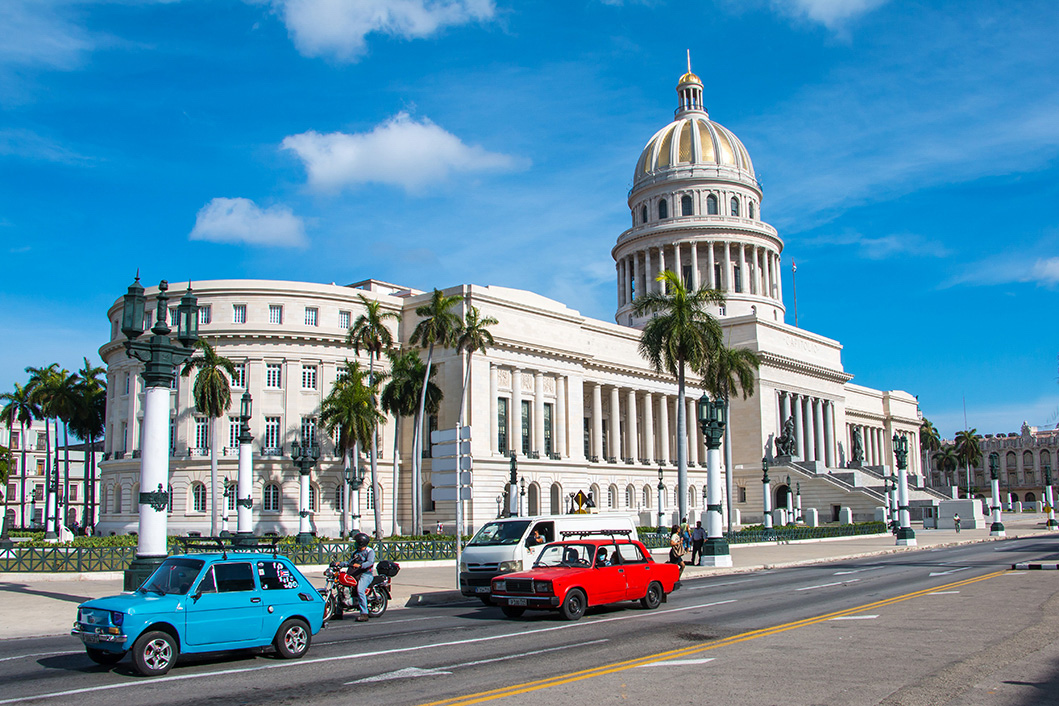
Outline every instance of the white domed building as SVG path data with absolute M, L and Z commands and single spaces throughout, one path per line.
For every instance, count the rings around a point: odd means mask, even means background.
M 908 436 L 912 504 L 933 504 L 941 497 L 921 487 L 917 399 L 906 392 L 875 390 L 853 384 L 841 362 L 841 343 L 786 324 L 780 282 L 782 239 L 762 218 L 762 193 L 747 149 L 731 131 L 710 119 L 702 101 L 702 82 L 690 71 L 679 79 L 676 118 L 650 138 L 638 159 L 628 200 L 632 222 L 613 248 L 617 288 L 616 323 L 592 319 L 540 294 L 498 286 L 463 285 L 444 289 L 500 322 L 491 328 L 496 345 L 471 357 L 465 417 L 472 430 L 473 491 L 465 520 L 472 529 L 497 516 L 510 472 L 510 454 L 517 453 L 521 514 L 558 514 L 570 511 L 574 494 L 591 495 L 596 511 L 639 512 L 642 524 L 673 521 L 676 510 L 676 381 L 652 370 L 637 351 L 642 320 L 632 313 L 637 294 L 657 286 L 657 273 L 674 269 L 693 287 L 708 286 L 725 291 L 726 303 L 716 311 L 729 345 L 756 350 L 762 361 L 754 396 L 731 401 L 733 507 L 745 523 L 762 520 L 761 459 L 777 463 L 775 444 L 784 420 L 793 419 L 797 446 L 791 462 L 772 468 L 773 507 L 786 507 L 788 481 L 799 488 L 803 508 L 817 507 L 823 520 L 837 519 L 839 507 L 849 507 L 856 520 L 870 520 L 883 502 L 881 477 L 893 464 L 892 435 Z M 313 528 L 321 535 L 338 536 L 346 503 L 341 457 L 319 425 L 320 406 L 344 361 L 355 357 L 345 341 L 348 328 L 362 310 L 361 295 L 402 316 L 394 338 L 406 346 L 428 293 L 372 280 L 346 286 L 291 282 L 226 280 L 194 282 L 201 310 L 199 332 L 241 370 L 233 388 L 233 415 L 244 389 L 253 394 L 254 508 L 256 531 L 297 532 L 299 479 L 289 452 L 301 439 L 314 434 L 323 454 L 310 479 L 310 509 Z M 121 302 L 111 305 L 112 338 L 100 351 L 108 369 L 108 415 L 99 532 L 135 531 L 142 395 L 141 364 L 125 356 L 120 329 Z M 388 418 L 381 430 L 378 488 L 367 487 L 349 500 L 363 530 L 374 530 L 373 505 L 381 507 L 383 534 L 408 530 L 412 493 L 423 498 L 425 527 L 454 526 L 455 503 L 431 500 L 431 459 L 423 459 L 423 488 L 411 487 L 412 420 Z M 208 424 L 194 408 L 189 379 L 179 379 L 171 396 L 170 533 L 208 532 Z M 436 380 L 446 396 L 431 428 L 456 426 L 466 356 L 435 349 Z M 687 508 L 695 520 L 704 512 L 705 446 L 696 424 L 689 424 Z M 219 476 L 236 478 L 236 434 L 232 421 L 225 425 Z M 850 464 L 854 429 L 863 440 L 864 462 Z M 689 384 L 686 414 L 693 421 L 700 390 Z M 397 427 L 401 429 L 397 464 L 392 453 Z

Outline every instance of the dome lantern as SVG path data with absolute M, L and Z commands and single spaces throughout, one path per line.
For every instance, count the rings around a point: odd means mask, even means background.
M 676 89 L 679 97 L 679 106 L 675 113 L 677 118 L 688 112 L 699 112 L 708 115 L 703 102 L 703 84 L 700 78 L 691 71 L 690 56 L 690 49 L 687 53 L 687 72 L 681 76 Z

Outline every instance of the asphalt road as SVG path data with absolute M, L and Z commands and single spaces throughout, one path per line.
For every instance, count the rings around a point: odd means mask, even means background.
M 127 660 L 111 669 L 90 663 L 75 638 L 0 640 L 0 703 L 120 704 L 124 706 L 199 703 L 285 703 L 466 704 L 491 702 L 547 704 L 640 702 L 670 704 L 1008 704 L 1059 704 L 1059 571 L 1009 571 L 1012 562 L 1059 559 L 1059 537 L 1036 537 L 899 554 L 852 562 L 690 580 L 655 612 L 630 604 L 593 610 L 579 622 L 568 623 L 549 613 L 530 613 L 518 620 L 505 619 L 498 609 L 468 603 L 395 611 L 367 624 L 335 622 L 315 637 L 310 653 L 300 661 L 283 661 L 268 653 L 186 658 L 164 678 L 146 679 L 134 674 Z

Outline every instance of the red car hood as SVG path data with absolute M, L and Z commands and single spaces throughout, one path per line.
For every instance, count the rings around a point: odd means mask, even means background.
M 571 576 L 578 572 L 591 570 L 589 567 L 550 567 L 548 568 L 537 568 L 525 571 L 502 575 L 497 578 L 508 579 L 523 579 L 546 580 L 554 580 Z

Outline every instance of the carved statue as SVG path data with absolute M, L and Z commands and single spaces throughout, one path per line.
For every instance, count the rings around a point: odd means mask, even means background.
M 795 441 L 794 422 L 793 418 L 789 417 L 784 422 L 782 426 L 782 433 L 775 441 L 776 451 L 778 456 L 793 456 L 795 451 Z
M 861 436 L 861 432 L 859 428 L 855 428 L 853 431 L 852 444 L 852 453 L 851 464 L 861 464 L 864 459 L 863 443 Z

